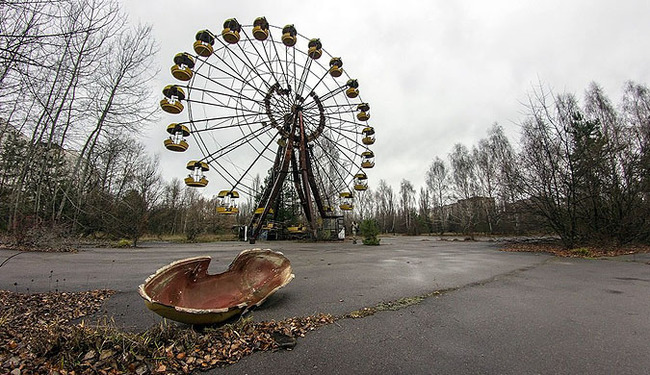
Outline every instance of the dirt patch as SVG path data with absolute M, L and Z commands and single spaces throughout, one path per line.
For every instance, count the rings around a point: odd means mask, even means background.
M 500 250 L 510 252 L 526 252 L 547 253 L 562 257 L 585 258 L 613 257 L 617 256 L 642 253 L 650 253 L 650 245 L 632 245 L 618 246 L 596 245 L 585 246 L 569 249 L 556 243 L 513 243 L 502 246 Z
M 11 250 L 21 252 L 75 252 L 79 251 L 76 248 L 69 246 L 45 247 L 41 246 L 24 246 L 0 243 L 0 249 L 5 250 Z

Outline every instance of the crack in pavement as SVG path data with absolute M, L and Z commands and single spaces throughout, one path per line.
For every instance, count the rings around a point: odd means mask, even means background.
M 453 292 L 486 285 L 501 279 L 511 277 L 547 264 L 548 263 L 558 258 L 550 257 L 539 263 L 522 267 L 478 281 L 468 283 L 460 286 L 445 288 L 422 294 L 413 296 L 400 298 L 386 302 L 382 301 L 375 305 L 370 307 L 364 307 L 358 310 L 355 310 L 347 314 L 340 315 L 335 317 L 336 320 L 345 319 L 358 319 L 373 315 L 382 311 L 397 311 L 407 307 L 417 305 L 428 298 L 437 297 Z

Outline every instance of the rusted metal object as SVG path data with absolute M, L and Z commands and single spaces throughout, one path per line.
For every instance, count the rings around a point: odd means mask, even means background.
M 166 318 L 189 324 L 214 324 L 244 312 L 252 307 L 261 305 L 268 297 L 280 288 L 286 285 L 294 278 L 290 262 L 282 253 L 266 249 L 243 250 L 233 261 L 225 272 L 213 275 L 207 273 L 211 258 L 207 256 L 190 258 L 177 261 L 161 268 L 146 279 L 145 283 L 139 286 L 139 292 L 149 309 Z

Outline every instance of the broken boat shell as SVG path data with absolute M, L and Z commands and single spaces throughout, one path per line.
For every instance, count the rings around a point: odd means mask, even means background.
M 176 261 L 159 269 L 139 286 L 139 293 L 149 309 L 163 317 L 184 323 L 198 325 L 219 323 L 262 304 L 267 298 L 280 288 L 288 284 L 294 277 L 290 262 L 282 253 L 268 249 L 251 249 L 242 251 L 233 261 L 225 272 L 213 275 L 207 273 L 211 260 L 209 256 L 194 257 Z

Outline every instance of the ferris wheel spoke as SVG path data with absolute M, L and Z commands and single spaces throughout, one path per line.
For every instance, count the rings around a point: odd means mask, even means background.
M 278 61 L 278 66 L 279 66 L 281 70 L 282 76 L 284 79 L 287 86 L 288 88 L 290 85 L 288 77 L 288 68 L 285 72 L 284 65 L 280 62 L 282 61 Z M 273 38 L 273 34 L 270 34 L 270 37 L 272 45 L 275 51 L 275 56 L 277 56 L 278 60 L 280 59 L 280 55 L 277 49 L 277 45 L 281 42 L 276 42 Z M 269 60 L 271 60 L 270 58 L 269 56 Z M 285 49 L 286 51 L 286 46 Z M 265 51 L 266 53 L 266 48 Z
M 275 82 L 279 82 L 279 81 L 276 76 L 276 73 L 271 65 L 271 61 L 272 61 L 268 53 L 267 48 L 264 47 L 264 41 L 262 41 L 262 48 L 264 51 L 264 56 L 263 57 L 255 43 L 251 43 L 252 48 L 253 48 L 262 62 L 267 68 L 272 77 Z M 240 49 L 241 49 L 244 54 L 245 52 L 243 49 L 240 44 Z M 244 34 L 247 35 L 246 31 L 244 31 Z M 251 40 L 250 38 L 247 39 Z
M 244 145 L 250 141 L 258 138 L 264 134 L 268 133 L 272 128 L 261 128 L 251 133 L 247 134 L 237 139 L 215 151 L 205 156 L 204 159 L 209 159 L 214 160 L 224 156 Z
M 329 70 L 326 69 L 324 74 L 322 74 L 317 82 L 312 86 L 311 85 L 311 90 L 309 94 L 308 92 L 308 95 L 315 94 L 315 91 L 316 89 L 323 81 L 329 74 Z
M 355 154 L 353 151 L 345 147 L 340 146 L 339 144 L 328 137 L 327 135 L 323 134 L 322 135 L 323 137 L 333 143 L 336 148 L 340 150 L 346 150 L 353 154 Z M 342 154 L 349 160 L 352 165 L 356 165 L 356 163 L 357 161 L 350 157 L 347 153 L 343 152 Z
M 191 122 L 189 123 L 207 122 L 205 123 L 214 122 L 218 122 L 218 124 L 222 124 L 228 122 L 229 119 L 231 123 L 240 123 L 233 120 L 245 120 L 245 123 L 253 123 L 258 121 L 248 121 L 249 117 L 254 119 L 263 114 L 257 113 L 245 113 L 247 114 L 241 113 L 243 114 L 238 114 L 219 116 L 196 119 L 190 115 L 189 121 L 183 123 Z M 235 108 L 238 110 L 240 108 Z
M 258 155 L 243 173 L 239 180 L 238 179 L 232 189 L 236 188 L 238 184 L 240 184 L 243 179 L 250 171 L 255 164 L 259 161 L 263 154 L 265 156 L 265 152 L 269 150 L 270 145 L 277 139 L 278 135 L 278 133 L 276 133 L 269 141 L 261 152 L 258 152 Z
M 348 120 L 341 117 L 343 115 L 349 114 L 352 112 L 323 112 L 323 116 L 327 119 L 339 122 L 339 121 L 342 122 L 355 125 L 356 126 L 361 126 L 359 123 L 353 120 Z M 310 115 L 314 116 L 315 115 L 320 115 L 321 111 L 319 109 L 318 111 L 314 109 L 310 109 L 306 111 L 303 112 L 307 112 Z
M 197 129 L 193 130 L 193 133 L 199 133 L 211 131 L 221 130 L 233 128 L 238 128 L 242 125 L 238 123 L 233 123 L 227 120 L 233 120 L 231 119 L 241 118 L 241 116 L 229 116 L 225 118 L 226 120 L 222 121 L 218 125 L 201 129 Z M 267 123 L 264 121 L 257 121 L 253 122 L 246 122 L 247 125 L 259 124 L 263 126 L 267 126 Z M 208 121 L 204 119 L 205 120 L 195 120 L 192 122 Z M 214 118 L 211 120 L 215 120 L 219 118 Z M 228 125 L 219 125 L 226 123 Z
M 222 104 L 209 102 L 198 100 L 187 99 L 186 101 L 190 103 L 195 103 L 213 107 L 228 109 L 236 110 L 244 112 L 248 112 L 248 115 L 262 115 L 265 113 L 261 112 L 257 112 L 254 110 L 246 108 L 228 106 Z
M 345 181 L 353 176 L 354 175 L 350 173 L 352 172 L 348 172 L 348 176 L 343 176 L 340 171 L 341 169 L 344 170 L 349 171 L 349 169 L 346 165 L 342 164 L 340 160 L 338 158 L 334 158 L 330 153 L 326 152 L 323 154 L 325 157 L 325 159 L 327 159 L 333 167 L 334 171 L 341 181 Z M 339 167 L 341 168 L 337 168 L 337 166 Z
M 323 135 L 324 139 L 328 142 L 326 146 L 321 143 L 324 141 L 316 140 L 316 143 L 324 150 L 330 150 L 330 152 L 323 153 L 327 156 L 331 156 L 332 151 L 335 150 L 337 156 L 343 155 L 352 165 L 356 165 L 356 161 L 351 157 L 347 154 L 349 153 L 356 156 L 355 152 L 347 148 L 342 146 L 337 142 L 333 140 L 325 135 Z M 336 158 L 340 165 L 345 166 L 341 163 L 339 158 Z
M 265 84 L 267 89 L 270 88 L 271 84 L 265 78 L 261 76 L 258 69 L 255 68 L 256 64 L 251 61 L 249 56 L 243 48 L 241 44 L 238 44 L 238 46 L 243 55 L 246 59 L 250 65 L 247 65 L 251 72 L 257 75 L 258 78 Z M 273 69 L 267 66 L 274 81 L 278 81 L 275 78 Z M 259 57 L 266 66 L 266 63 L 262 56 L 258 52 L 256 57 Z M 254 48 L 257 53 L 257 50 L 253 44 L 251 44 Z M 235 55 L 238 56 L 240 55 Z
M 324 174 L 325 178 L 325 179 L 322 176 L 323 175 L 322 170 L 325 170 L 325 166 L 322 164 L 321 159 L 323 158 L 313 157 L 312 159 L 318 167 L 315 170 L 319 177 L 320 178 L 315 179 L 320 183 L 321 187 L 321 191 L 325 193 L 324 195 L 329 203 L 331 197 L 337 193 L 339 193 L 343 190 L 342 188 L 345 184 L 343 176 L 339 176 L 338 183 L 327 173 Z M 331 188 L 329 188 L 325 185 L 325 180 L 326 178 Z
M 363 127 L 364 125 L 357 122 L 353 120 L 349 120 L 337 117 L 334 117 L 326 114 L 325 116 L 326 118 L 327 119 L 343 123 L 347 124 L 354 125 L 354 127 Z
M 325 125 L 325 128 L 328 129 L 332 132 L 340 135 L 345 138 L 354 143 L 356 143 L 356 140 L 343 133 L 344 132 L 355 134 L 359 133 L 353 129 L 349 129 L 342 127 L 338 127 L 331 125 Z M 359 125 L 353 122 L 347 122 L 351 124 L 357 125 Z M 340 121 L 342 122 L 346 122 L 348 121 L 342 120 Z M 310 121 L 310 125 L 314 123 Z M 340 119 L 336 119 L 334 120 L 338 120 Z
M 339 94 L 345 91 L 347 86 L 343 85 L 331 90 L 323 95 L 320 95 L 319 97 L 322 103 L 323 102 L 334 97 Z
M 229 57 L 232 64 L 225 64 L 230 67 L 232 71 L 237 73 L 242 80 L 246 81 L 246 79 L 242 76 L 241 72 L 237 71 L 234 67 L 237 63 L 234 58 L 235 57 L 240 61 L 242 66 L 247 68 L 248 72 L 257 75 L 260 79 L 265 85 L 267 90 L 271 86 L 259 73 L 258 69 L 255 68 L 255 64 L 250 61 L 248 54 L 247 55 L 238 42 L 239 49 L 246 58 L 247 59 L 243 59 L 239 54 L 233 52 L 225 42 L 219 39 L 224 51 L 228 51 L 227 56 Z M 221 60 L 225 62 L 225 58 Z
M 223 69 L 212 63 L 208 60 L 202 60 L 203 63 L 213 68 L 234 80 L 242 85 L 242 87 L 248 87 L 262 95 L 264 95 L 263 91 L 257 86 L 252 84 L 247 80 L 237 71 L 231 68 L 230 72 Z M 202 77 L 227 89 L 231 91 L 236 95 L 240 95 L 241 93 L 225 85 L 219 83 L 210 77 L 206 77 L 204 74 Z M 218 57 L 222 61 L 226 61 Z
M 232 174 L 229 170 L 229 168 L 224 167 L 218 160 L 214 160 L 211 162 L 218 166 L 219 167 L 215 169 L 222 179 L 224 179 L 229 186 L 234 186 L 237 180 L 237 177 Z M 249 186 L 243 183 L 238 184 L 248 190 L 252 190 Z
M 304 90 L 306 86 L 307 79 L 309 75 L 311 67 L 313 61 L 310 57 L 306 56 L 306 62 L 303 66 L 300 79 L 296 88 L 296 92 L 297 96 L 302 98 L 304 93 Z
M 327 111 L 327 113 L 335 114 L 340 113 L 353 113 L 357 111 L 356 106 L 353 104 L 348 103 L 344 104 L 328 105 L 323 105 L 323 109 Z
M 320 178 L 318 178 L 322 191 L 327 192 L 328 197 L 334 192 L 331 189 L 337 190 L 338 189 L 338 185 L 334 179 L 329 173 L 325 173 L 325 178 L 324 180 L 322 177 L 323 173 L 320 172 L 320 170 L 325 170 L 326 166 L 322 162 L 322 158 L 315 157 L 313 160 L 317 166 L 316 171 Z M 344 181 L 344 177 L 339 174 L 337 181 Z M 329 185 L 332 189 L 327 188 L 325 185 L 326 178 Z
M 214 160 L 211 162 L 219 168 L 214 168 L 214 169 L 220 177 L 224 180 L 230 185 L 230 178 L 232 178 L 234 182 L 235 179 L 232 175 L 228 170 L 222 166 L 219 160 Z M 204 142 L 200 137 L 199 140 L 199 148 L 201 148 L 202 152 L 207 155 L 208 153 L 208 149 Z M 203 159 L 207 161 L 207 156 Z M 222 170 L 227 173 L 222 173 Z
M 328 115 L 332 116 L 339 115 L 339 116 L 344 115 L 354 114 L 358 110 L 352 105 L 337 105 L 335 106 L 331 105 L 329 106 L 323 106 L 324 112 Z
M 241 147 L 247 144 L 253 140 L 258 138 L 271 130 L 265 130 L 262 132 L 256 132 L 248 134 L 238 139 L 223 147 L 219 150 L 215 152 L 210 154 L 210 157 L 214 159 L 223 157 L 227 155 Z
M 196 90 L 203 93 L 208 95 L 216 100 L 220 101 L 217 96 L 223 96 L 232 99 L 233 95 L 236 95 L 238 99 L 243 100 L 249 101 L 254 103 L 258 103 L 258 100 L 248 96 L 242 94 L 242 93 L 235 90 L 228 86 L 227 86 L 220 82 L 210 79 L 206 77 L 206 79 L 212 82 L 221 87 L 226 89 L 231 92 L 230 94 L 222 92 L 199 87 L 193 87 L 192 92 Z
M 337 113 L 351 113 L 356 111 L 356 105 L 355 105 L 351 103 L 345 103 L 345 104 L 323 105 L 323 108 L 327 110 L 336 109 L 341 109 L 339 110 L 333 110 L 330 112 Z
M 301 82 L 298 77 L 298 64 L 296 60 L 296 49 L 297 48 L 294 47 L 290 48 L 292 57 L 291 58 L 293 73 L 292 77 L 293 79 L 293 91 L 297 94 L 294 96 L 298 96 L 299 88 L 301 84 Z

